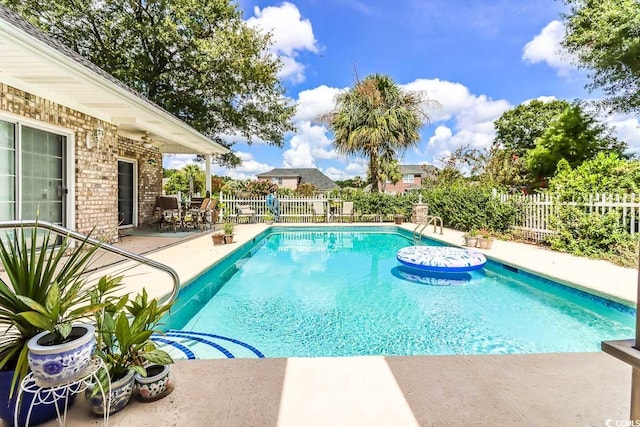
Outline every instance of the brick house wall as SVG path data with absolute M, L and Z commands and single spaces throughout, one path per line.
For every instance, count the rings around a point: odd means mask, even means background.
M 117 202 L 117 164 L 118 156 L 135 158 L 138 162 L 138 170 L 139 224 L 148 219 L 156 195 L 160 195 L 162 175 L 162 155 L 154 148 L 148 150 L 130 140 L 117 136 L 117 127 L 96 118 L 21 90 L 0 83 L 0 110 L 9 113 L 68 130 L 75 134 L 75 154 L 74 177 L 67 177 L 75 181 L 75 230 L 87 234 L 95 227 L 94 236 L 117 236 L 118 215 Z M 88 148 L 86 142 L 87 138 L 98 125 L 105 129 L 105 135 L 99 146 L 94 142 L 92 147 Z
M 422 186 L 422 177 L 419 175 L 414 175 L 413 179 L 413 183 L 404 183 L 402 178 L 395 184 L 391 183 L 387 183 L 385 188 L 385 192 L 390 193 L 401 194 L 405 192 L 407 188 L 415 186 Z M 380 189 L 382 189 L 384 184 L 380 182 Z

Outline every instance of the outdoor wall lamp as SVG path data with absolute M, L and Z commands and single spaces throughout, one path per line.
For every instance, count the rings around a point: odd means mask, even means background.
M 151 139 L 151 138 L 148 132 L 144 132 L 146 133 L 141 138 L 143 142 L 143 147 L 146 149 L 152 148 L 153 146 Z
M 94 137 L 97 143 L 98 148 L 99 147 L 105 135 L 105 131 L 103 127 L 99 126 L 94 129 L 93 134 Z
M 97 147 L 99 148 L 102 141 L 104 137 L 105 133 L 104 129 L 100 125 L 91 132 L 87 132 L 85 136 L 85 144 L 87 149 L 92 149 L 94 146 L 94 141 Z

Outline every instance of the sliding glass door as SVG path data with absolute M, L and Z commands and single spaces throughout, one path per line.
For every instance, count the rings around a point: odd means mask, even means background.
M 16 171 L 15 124 L 0 121 L 0 220 L 12 220 L 16 218 Z
M 65 225 L 66 184 L 64 171 L 66 137 L 50 132 L 14 123 L 0 121 L 0 219 L 37 219 Z

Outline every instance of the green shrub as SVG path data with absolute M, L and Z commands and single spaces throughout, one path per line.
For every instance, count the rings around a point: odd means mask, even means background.
M 471 183 L 463 180 L 443 183 L 423 193 L 423 199 L 429 206 L 429 214 L 442 217 L 445 226 L 464 231 L 483 228 L 499 232 L 507 231 L 510 225 L 514 224 L 514 220 L 518 209 L 514 202 L 502 202 L 494 196 L 490 187 L 476 183 Z
M 417 195 L 411 194 L 394 195 L 382 193 L 369 193 L 359 190 L 344 190 L 341 197 L 346 201 L 354 201 L 354 211 L 364 214 L 382 214 L 384 215 L 401 214 L 406 218 L 410 218 L 412 214 L 412 206 L 417 200 Z
M 550 228 L 556 232 L 547 239 L 552 249 L 582 256 L 607 259 L 616 263 L 628 266 L 635 266 L 637 261 L 638 237 L 626 233 L 619 222 L 619 214 L 615 211 L 610 211 L 605 214 L 593 213 L 588 213 L 575 206 L 561 206 L 557 214 L 550 217 Z

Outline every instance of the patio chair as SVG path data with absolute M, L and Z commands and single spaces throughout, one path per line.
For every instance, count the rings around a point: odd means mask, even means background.
M 324 202 L 318 201 L 317 202 L 313 202 L 312 208 L 313 208 L 314 221 L 319 222 L 321 222 L 325 217 L 326 216 L 325 211 L 325 206 Z
M 240 223 L 240 219 L 243 217 L 247 217 L 247 223 L 254 222 L 256 221 L 256 211 L 251 206 L 247 205 L 238 205 L 236 209 L 237 219 L 237 223 Z
M 175 232 L 178 226 L 182 224 L 182 220 L 179 208 L 178 199 L 174 197 L 166 196 L 160 196 L 160 203 L 162 210 L 162 215 L 161 230 L 163 226 L 171 227 Z
M 354 221 L 354 215 L 353 202 L 343 202 L 342 206 L 342 210 L 339 215 L 338 214 L 341 223 L 343 220 L 343 218 L 349 218 L 351 223 L 352 222 Z
M 203 230 L 208 222 L 207 219 L 208 209 L 209 211 L 210 198 L 204 198 L 201 202 L 199 206 L 190 208 L 190 212 L 193 226 L 199 228 Z

